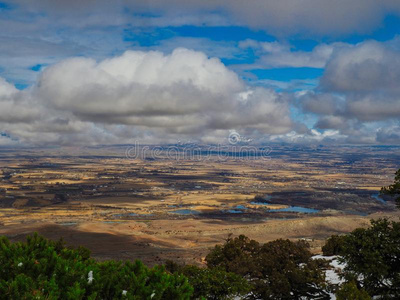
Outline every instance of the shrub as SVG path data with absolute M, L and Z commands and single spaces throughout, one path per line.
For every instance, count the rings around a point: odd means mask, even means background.
M 385 194 L 393 196 L 395 196 L 395 200 L 398 208 L 400 208 L 400 168 L 395 174 L 394 182 L 393 184 L 386 187 L 383 187 L 381 190 L 381 194 Z
M 224 245 L 215 247 L 206 258 L 207 263 L 209 267 L 220 267 L 229 272 L 233 272 L 248 279 L 252 287 L 252 293 L 247 297 L 254 299 L 299 299 L 303 297 L 309 299 L 329 299 L 329 295 L 326 291 L 325 276 L 323 269 L 326 263 L 322 260 L 313 260 L 307 243 L 303 241 L 293 242 L 281 239 L 261 245 L 259 243 L 244 236 L 240 236 L 234 239 L 229 238 Z
M 361 289 L 359 289 L 354 281 L 351 281 L 344 284 L 343 284 L 336 294 L 337 300 L 371 300 L 371 298 L 365 290 Z
M 10 243 L 6 237 L 0 237 L 0 299 L 132 299 L 190 299 L 193 289 L 188 282 L 186 277 L 180 274 L 169 274 L 161 267 L 148 268 L 139 261 L 133 262 L 118 262 L 114 261 L 98 262 L 90 258 L 90 251 L 83 248 L 71 249 L 64 246 L 62 242 L 53 242 L 35 234 L 28 237 L 26 243 Z
M 166 270 L 172 273 L 180 273 L 187 277 L 194 289 L 193 298 L 196 299 L 231 299 L 245 295 L 250 292 L 250 286 L 245 278 L 231 272 L 227 272 L 221 268 L 202 268 L 192 265 L 180 265 L 173 261 L 169 260 L 165 263 Z
M 220 299 L 235 299 L 233 298 L 246 295 L 250 290 L 250 286 L 244 278 L 234 273 L 228 272 L 220 268 L 201 268 L 191 265 L 186 265 L 181 269 L 181 273 L 187 277 L 194 290 L 193 299 L 200 299 L 202 298 L 215 300 Z
M 368 229 L 358 228 L 346 236 L 342 253 L 342 259 L 346 266 L 344 270 L 345 274 L 345 278 L 349 281 L 355 281 L 358 285 L 362 287 L 372 296 L 378 296 L 382 299 L 400 299 L 400 222 L 389 221 L 386 219 L 381 219 L 376 221 L 371 221 L 372 226 Z
M 344 240 L 345 240 L 345 236 L 333 235 L 329 238 L 328 238 L 325 244 L 322 248 L 323 254 L 326 256 L 340 255 L 343 250 Z

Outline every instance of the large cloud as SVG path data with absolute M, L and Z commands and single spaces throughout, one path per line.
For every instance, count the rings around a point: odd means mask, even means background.
M 352 47 L 342 48 L 336 51 L 327 65 L 323 76 L 320 81 L 320 89 L 324 93 L 314 94 L 312 101 L 308 99 L 304 102 L 305 108 L 316 113 L 335 115 L 340 115 L 347 118 L 355 118 L 361 121 L 377 121 L 400 117 L 400 52 L 395 46 L 400 41 L 397 39 L 388 43 L 380 43 L 373 41 L 368 41 Z M 320 112 L 313 110 L 312 105 L 318 103 Z M 322 112 L 322 107 L 329 107 L 331 108 Z
M 353 32 L 366 32 L 379 26 L 386 13 L 396 14 L 400 13 L 400 3 L 395 0 L 302 0 L 255 0 L 251 1 L 237 0 L 198 0 L 194 1 L 176 0 L 167 1 L 161 0 L 149 0 L 145 1 L 137 0 L 112 3 L 104 0 L 94 1 L 85 1 L 41 0 L 33 2 L 25 0 L 17 0 L 24 8 L 30 12 L 46 11 L 57 16 L 61 22 L 69 22 L 76 26 L 81 26 L 99 24 L 103 22 L 108 25 L 120 24 L 128 21 L 121 17 L 122 8 L 130 9 L 137 17 L 129 21 L 134 24 L 148 26 L 154 25 L 159 26 L 200 25 L 216 25 L 237 24 L 264 29 L 277 34 L 299 33 L 328 34 L 345 34 Z M 143 13 L 151 14 L 150 18 L 143 17 Z
M 377 142 L 395 142 L 400 144 L 400 140 L 396 141 L 395 126 L 389 125 L 400 118 L 400 63 L 399 38 L 383 43 L 368 41 L 352 46 L 337 48 L 327 63 L 325 71 L 320 81 L 320 86 L 314 91 L 305 92 L 299 97 L 303 110 L 318 115 L 319 119 L 314 126 L 320 129 L 339 129 L 341 133 L 354 138 L 364 136 L 366 141 L 369 129 L 369 137 L 373 136 Z M 393 129 L 385 129 L 386 125 Z M 359 129 L 365 125 L 363 130 Z
M 13 123 L 20 123 L 31 122 L 40 117 L 40 111 L 36 104 L 35 100 L 31 98 L 30 94 L 26 92 L 22 92 L 18 90 L 12 85 L 0 77 L 0 122 Z
M 377 141 L 384 144 L 398 144 L 400 140 L 400 126 L 398 125 L 393 125 L 395 126 L 390 126 L 382 128 L 379 129 L 377 133 Z
M 338 49 L 326 66 L 325 73 L 321 80 L 322 87 L 326 90 L 338 92 L 350 92 L 359 93 L 382 92 L 389 93 L 393 92 L 400 93 L 400 52 L 389 44 L 380 43 L 375 41 L 368 41 L 353 47 L 349 47 Z
M 169 128 L 174 131 L 190 131 L 203 128 L 224 129 L 240 126 L 252 126 L 274 132 L 275 124 L 291 126 L 285 117 L 287 110 L 287 103 L 271 92 L 265 92 L 261 95 L 251 92 L 248 99 L 242 100 L 241 93 L 246 90 L 244 85 L 235 73 L 229 70 L 216 58 L 209 59 L 202 53 L 181 48 L 174 50 L 169 56 L 158 52 L 147 52 L 129 51 L 120 56 L 97 63 L 93 60 L 82 58 L 69 59 L 45 70 L 40 80 L 39 96 L 55 108 L 69 111 L 87 121 L 115 124 L 122 124 Z M 272 113 L 278 116 L 272 120 L 266 116 Z
M 214 132 L 226 131 L 226 135 L 233 129 L 262 134 L 281 134 L 290 131 L 293 125 L 289 115 L 289 103 L 286 96 L 264 88 L 249 88 L 238 78 L 237 74 L 229 70 L 217 58 L 209 58 L 203 53 L 180 48 L 168 55 L 158 52 L 127 51 L 123 55 L 97 62 L 89 58 L 71 58 L 46 68 L 42 73 L 36 85 L 24 91 L 18 91 L 4 80 L 0 81 L 0 122 L 7 133 L 26 142 L 67 144 L 72 143 L 126 143 L 138 138 L 149 137 L 155 141 L 170 141 L 185 137 L 201 141 L 203 136 L 211 137 Z

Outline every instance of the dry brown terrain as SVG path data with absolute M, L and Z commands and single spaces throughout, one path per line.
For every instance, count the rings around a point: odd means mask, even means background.
M 210 157 L 202 161 L 168 159 L 168 157 L 131 159 L 124 156 L 123 149 L 104 149 L 66 150 L 5 151 L 1 153 L 0 210 L 0 235 L 5 235 L 14 240 L 21 240 L 26 235 L 35 231 L 53 239 L 63 237 L 68 244 L 87 246 L 97 259 L 131 259 L 140 258 L 149 264 L 160 263 L 168 259 L 188 262 L 201 263 L 209 248 L 224 241 L 229 234 L 237 235 L 243 234 L 262 242 L 283 238 L 297 239 L 302 238 L 308 239 L 314 252 L 318 252 L 326 237 L 334 233 L 345 233 L 361 226 L 368 226 L 370 219 L 386 216 L 397 220 L 400 214 L 395 208 L 392 199 L 378 196 L 380 187 L 391 183 L 394 171 L 398 168 L 400 159 L 393 149 L 372 149 L 368 148 L 306 149 L 302 151 L 277 147 L 269 159 L 255 157 L 244 159 Z

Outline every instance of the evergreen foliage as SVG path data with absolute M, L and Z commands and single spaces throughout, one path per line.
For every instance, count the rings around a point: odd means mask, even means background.
M 161 267 L 147 268 L 141 261 L 123 263 L 114 261 L 98 262 L 90 258 L 90 251 L 84 248 L 72 249 L 65 247 L 62 241 L 53 242 L 35 234 L 28 237 L 26 243 L 10 243 L 8 239 L 0 236 L 0 299 L 89 299 L 93 300 L 100 299 L 190 299 L 193 291 L 186 277 L 180 274 L 169 274 Z
M 281 239 L 261 245 L 259 243 L 244 236 L 240 236 L 236 238 L 229 238 L 224 245 L 218 245 L 207 255 L 206 259 L 208 266 L 212 268 L 219 267 L 229 272 L 233 272 L 247 278 L 252 286 L 252 292 L 246 297 L 249 299 L 299 299 L 303 297 L 307 299 L 330 299 L 329 295 L 326 290 L 325 276 L 323 269 L 326 265 L 325 260 L 312 260 L 312 255 L 309 250 L 309 245 L 304 241 L 293 242 Z
M 345 278 L 349 281 L 355 281 L 358 285 L 362 287 L 372 296 L 379 296 L 379 299 L 400 299 L 400 222 L 389 221 L 385 219 L 371 220 L 371 227 L 367 228 L 358 228 L 346 236 L 343 248 L 342 259 L 346 265 L 345 270 Z
M 312 259 L 308 243 L 302 240 L 296 242 L 280 239 L 265 244 L 261 244 L 242 235 L 234 239 L 230 235 L 224 244 L 215 246 L 206 257 L 207 269 L 191 265 L 181 266 L 171 261 L 167 262 L 165 266 L 147 267 L 140 261 L 130 262 L 107 261 L 99 263 L 90 257 L 90 251 L 81 247 L 74 249 L 66 247 L 62 241 L 53 242 L 35 234 L 27 237 L 26 242 L 12 243 L 5 237 L 0 237 L 0 299 L 140 299 L 233 299 L 237 297 L 244 299 L 331 299 L 328 293 L 329 287 L 325 279 L 326 260 Z M 339 255 L 339 259 L 346 265 L 343 271 L 345 282 L 337 292 L 337 300 L 357 299 L 364 300 L 373 298 L 386 299 L 400 299 L 400 223 L 383 219 L 371 221 L 371 228 L 359 228 L 347 235 L 330 237 L 323 249 L 325 255 Z
M 394 182 L 393 184 L 386 187 L 384 187 L 381 189 L 381 193 L 384 194 L 395 196 L 396 196 L 395 200 L 398 208 L 400 208 L 400 168 L 395 174 Z
M 372 299 L 365 290 L 361 289 L 359 289 L 354 281 L 350 281 L 342 285 L 340 289 L 338 291 L 336 295 L 336 299 L 339 300 L 370 300 Z
M 194 290 L 193 299 L 208 299 L 212 300 L 223 299 L 233 299 L 236 297 L 244 296 L 250 292 L 250 286 L 246 279 L 234 273 L 227 272 L 221 268 L 201 268 L 191 265 L 180 266 L 169 260 L 166 265 L 167 270 L 174 272 L 179 272 L 188 278 L 190 284 L 193 286 Z
M 328 238 L 324 246 L 322 247 L 323 255 L 328 256 L 339 255 L 343 252 L 343 248 L 344 242 L 346 238 L 345 236 L 333 235 L 332 236 Z

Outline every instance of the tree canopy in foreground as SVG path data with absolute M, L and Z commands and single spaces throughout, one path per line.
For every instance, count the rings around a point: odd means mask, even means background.
M 341 256 L 343 261 L 346 265 L 345 270 L 345 278 L 349 281 L 354 281 L 372 296 L 378 296 L 382 299 L 400 299 L 400 222 L 389 221 L 385 219 L 375 220 L 371 220 L 372 227 L 366 228 L 359 228 L 344 237 L 344 242 L 342 247 Z
M 345 264 L 342 274 L 345 281 L 338 287 L 329 283 L 325 278 L 328 265 L 327 261 L 313 258 L 308 243 L 302 240 L 294 241 L 280 239 L 263 244 L 242 235 L 234 238 L 230 236 L 224 244 L 215 246 L 206 257 L 206 267 L 188 265 L 180 266 L 171 261 L 164 266 L 149 268 L 139 261 L 133 262 L 122 262 L 112 261 L 98 262 L 91 258 L 89 250 L 82 248 L 73 249 L 66 247 L 61 241 L 53 242 L 37 235 L 29 236 L 26 242 L 10 243 L 6 237 L 0 237 L 0 299 L 161 299 L 174 300 L 189 299 L 330 299 L 331 293 L 336 292 L 338 300 L 364 300 L 373 298 L 382 299 L 400 299 L 400 223 L 383 219 L 371 221 L 371 228 L 359 228 L 346 235 L 330 237 L 323 249 L 326 254 L 335 255 Z
M 186 277 L 180 274 L 171 274 L 165 271 L 163 267 L 147 268 L 141 261 L 131 262 L 118 262 L 114 261 L 98 262 L 90 258 L 90 251 L 84 248 L 72 249 L 65 247 L 62 242 L 53 242 L 35 234 L 28 237 L 26 243 L 10 243 L 8 239 L 0 236 L 0 299 L 89 299 L 138 299 L 190 299 L 193 290 Z
M 206 259 L 208 267 L 219 267 L 229 272 L 235 273 L 247 278 L 252 287 L 252 292 L 246 297 L 250 299 L 330 299 L 328 292 L 323 269 L 326 264 L 325 260 L 314 260 L 310 251 L 308 243 L 302 240 L 295 242 L 288 240 L 279 239 L 262 245 L 242 235 L 236 238 L 229 238 L 224 245 L 218 245 L 207 255 Z
M 397 207 L 400 208 L 400 168 L 395 174 L 394 182 L 393 184 L 386 187 L 384 187 L 381 189 L 381 193 L 384 194 L 391 195 L 396 197 L 395 199 Z

